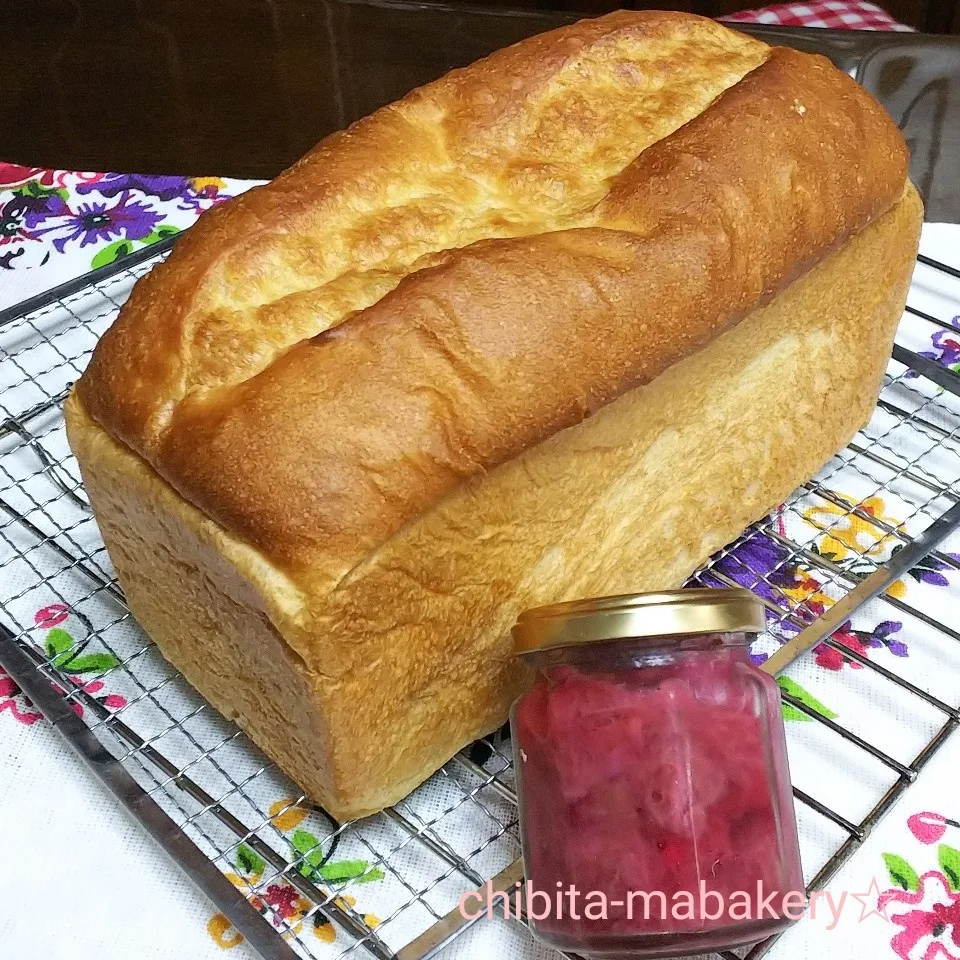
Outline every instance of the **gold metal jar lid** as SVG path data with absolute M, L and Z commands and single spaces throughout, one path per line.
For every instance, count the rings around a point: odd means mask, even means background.
M 765 627 L 764 606 L 751 591 L 740 588 L 692 588 L 664 592 L 620 595 L 567 602 L 530 609 L 522 613 L 512 631 L 515 650 L 519 654 L 540 650 L 623 639 L 733 632 L 761 632 Z

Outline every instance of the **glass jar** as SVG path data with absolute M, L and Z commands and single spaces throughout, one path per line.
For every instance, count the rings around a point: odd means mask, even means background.
M 805 900 L 778 687 L 772 678 L 751 665 L 747 644 L 764 626 L 764 609 L 751 592 L 738 589 L 692 589 L 662 593 L 604 598 L 543 607 L 523 613 L 513 631 L 516 651 L 537 672 L 534 684 L 513 706 L 511 717 L 530 923 L 538 938 L 554 948 L 595 956 L 675 957 L 739 946 L 778 933 L 803 915 Z

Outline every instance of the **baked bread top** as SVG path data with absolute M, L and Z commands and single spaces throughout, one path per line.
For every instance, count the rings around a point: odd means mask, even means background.
M 101 426 L 146 459 L 182 495 L 300 584 L 335 586 L 402 527 L 454 489 L 562 430 L 711 341 L 893 205 L 905 187 L 908 154 L 898 130 L 877 102 L 823 58 L 767 46 L 704 18 L 679 13 L 619 12 L 540 35 L 448 75 L 327 139 L 277 179 L 207 213 L 134 291 L 76 387 L 81 403 Z

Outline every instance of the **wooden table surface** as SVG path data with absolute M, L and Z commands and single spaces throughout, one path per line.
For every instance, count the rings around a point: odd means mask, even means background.
M 0 57 L 4 88 L 0 103 L 0 160 L 66 169 L 269 178 L 285 168 L 326 135 L 429 80 L 504 45 L 576 18 L 572 13 L 335 0 L 0 0 Z M 903 128 L 915 154 L 912 174 L 937 218 L 960 220 L 960 40 L 899 34 L 748 28 L 777 42 L 825 52 L 879 96 Z

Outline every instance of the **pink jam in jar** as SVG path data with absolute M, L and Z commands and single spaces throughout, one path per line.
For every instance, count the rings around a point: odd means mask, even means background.
M 675 957 L 743 945 L 780 932 L 802 915 L 805 901 L 778 686 L 748 660 L 748 642 L 764 625 L 763 608 L 750 591 L 698 589 L 565 603 L 526 612 L 513 630 L 517 652 L 537 671 L 533 687 L 515 704 L 511 716 L 530 922 L 537 936 L 552 947 L 594 956 Z

